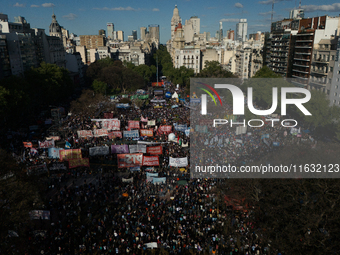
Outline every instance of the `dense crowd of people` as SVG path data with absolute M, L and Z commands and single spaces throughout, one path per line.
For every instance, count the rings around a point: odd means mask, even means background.
M 90 120 L 104 118 L 102 113 L 98 116 L 86 116 L 73 114 L 64 119 L 61 126 L 63 136 L 59 137 L 62 145 L 68 144 L 70 149 L 81 149 L 83 157 L 90 158 L 91 167 L 81 167 L 56 173 L 49 171 L 48 201 L 43 208 L 36 208 L 50 211 L 50 219 L 48 225 L 43 220 L 35 221 L 34 226 L 29 235 L 29 243 L 26 254 L 143 254 L 151 247 L 164 250 L 170 254 L 234 254 L 266 254 L 268 250 L 267 244 L 263 242 L 251 207 L 247 209 L 235 210 L 226 204 L 222 193 L 216 191 L 220 180 L 208 178 L 190 179 L 190 156 L 203 163 L 218 161 L 236 164 L 254 161 L 275 148 L 272 142 L 277 142 L 281 147 L 297 138 L 290 134 L 290 129 L 278 125 L 274 127 L 248 128 L 247 132 L 239 135 L 235 135 L 235 129 L 225 126 L 213 129 L 212 124 L 202 131 L 190 125 L 190 108 L 187 103 L 177 99 L 166 99 L 165 103 L 150 104 L 141 108 L 118 109 L 113 117 L 120 121 L 121 130 L 128 130 L 128 120 L 155 119 L 155 125 L 148 126 L 147 122 L 140 122 L 142 128 L 148 129 L 153 128 L 153 137 L 125 138 L 103 136 L 97 137 L 79 137 L 77 131 L 82 130 L 93 130 L 101 127 L 99 122 Z M 159 157 L 159 165 L 152 168 L 141 167 L 136 171 L 132 171 L 128 168 L 106 167 L 103 172 L 104 166 L 93 166 L 99 159 L 117 163 L 117 154 L 94 156 L 89 155 L 89 148 L 99 146 L 119 145 L 129 143 L 136 144 L 137 140 L 161 145 L 163 152 Z M 27 166 L 46 164 L 60 161 L 49 157 L 46 149 L 26 147 L 15 154 L 22 155 L 21 160 Z M 214 150 L 204 150 L 202 154 L 191 155 L 189 150 L 190 138 L 195 140 L 194 146 L 219 147 L 218 153 Z M 166 178 L 166 183 L 157 184 L 147 181 L 146 171 L 150 171 Z M 169 166 L 169 157 L 176 158 L 188 158 L 188 165 L 180 167 Z M 159 127 L 164 125 L 173 126 L 172 132 L 176 139 L 169 141 L 169 132 L 158 132 Z M 174 129 L 174 124 L 187 125 L 190 134 Z M 227 105 L 226 114 L 231 110 Z M 124 182 L 123 177 L 132 181 Z M 22 137 L 23 141 L 29 137 Z

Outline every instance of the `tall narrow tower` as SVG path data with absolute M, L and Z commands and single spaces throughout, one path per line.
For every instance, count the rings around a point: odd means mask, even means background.
M 175 7 L 173 11 L 173 16 L 171 20 L 171 38 L 173 41 L 174 37 L 175 29 L 179 22 L 180 24 L 181 20 L 181 19 L 179 15 L 179 11 L 177 7 L 177 5 L 175 5 Z

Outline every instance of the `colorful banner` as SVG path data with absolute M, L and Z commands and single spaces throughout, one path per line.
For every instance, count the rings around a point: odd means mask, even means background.
M 126 138 L 132 138 L 139 137 L 139 130 L 133 130 L 131 131 L 123 131 L 123 136 Z
M 185 134 L 186 136 L 190 136 L 190 126 L 189 128 L 185 130 Z
M 143 156 L 143 166 L 159 166 L 159 157 L 157 156 Z
M 128 145 L 124 144 L 126 145 L 111 145 L 111 153 L 114 154 L 114 153 L 119 154 L 127 154 L 129 153 L 129 149 Z
M 165 184 L 166 182 L 166 177 L 153 177 L 152 183 L 155 184 Z
M 116 119 L 106 119 L 101 121 L 102 125 L 102 129 L 115 130 L 120 130 L 120 120 Z
M 131 129 L 140 129 L 140 125 L 139 121 L 128 121 L 128 128 Z
M 109 139 L 118 138 L 122 138 L 122 132 L 120 131 L 115 131 L 108 133 L 108 135 Z
M 95 147 L 90 147 L 89 150 L 89 155 L 91 156 L 95 156 L 108 155 L 109 153 L 109 147 L 107 146 L 99 146 Z
M 81 149 L 69 149 L 67 150 L 60 150 L 59 153 L 60 159 L 61 161 L 66 160 L 77 159 L 82 158 Z
M 143 162 L 143 154 L 141 153 L 139 154 L 117 154 L 118 168 L 130 167 L 141 166 Z
M 150 126 L 155 126 L 156 123 L 155 120 L 151 120 L 147 122 L 147 125 Z
M 141 128 L 140 133 L 141 136 L 145 136 L 152 137 L 153 135 L 153 130 L 151 129 L 142 129 Z
M 129 149 L 130 153 L 146 153 L 146 145 L 144 144 L 139 144 L 137 145 L 129 145 Z
M 103 116 L 104 114 L 104 119 L 112 119 L 113 117 L 113 113 L 104 113 Z
M 158 133 L 161 134 L 167 134 L 171 133 L 172 127 L 173 126 L 167 125 L 163 126 L 160 126 L 158 129 Z
M 90 166 L 89 161 L 89 159 L 87 158 L 77 158 L 75 159 L 71 159 L 67 162 L 69 162 L 69 169 L 78 167 L 83 166 L 89 167 Z
M 108 136 L 108 130 L 106 129 L 96 129 L 94 130 L 93 131 L 93 136 L 95 137 Z
M 162 146 L 156 146 L 152 147 L 147 147 L 147 152 L 148 154 L 161 155 L 163 154 L 162 150 Z
M 48 157 L 51 158 L 57 158 L 59 159 L 60 157 L 60 153 L 58 152 L 64 149 L 60 148 L 48 148 Z
M 188 165 L 188 161 L 187 157 L 183 158 L 175 158 L 169 157 L 169 166 L 178 167 L 184 167 Z
M 93 134 L 91 130 L 79 130 L 81 131 L 77 131 L 78 136 L 79 138 L 86 137 L 93 137 Z
M 27 148 L 32 148 L 33 146 L 31 142 L 23 142 L 24 147 Z

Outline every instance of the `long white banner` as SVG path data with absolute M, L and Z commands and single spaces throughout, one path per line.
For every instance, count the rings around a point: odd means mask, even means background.
M 183 158 L 175 158 L 169 157 L 169 166 L 180 167 L 184 167 L 188 165 L 188 161 L 187 157 Z
M 146 145 L 144 144 L 138 144 L 136 145 L 129 145 L 129 149 L 130 153 L 146 153 Z

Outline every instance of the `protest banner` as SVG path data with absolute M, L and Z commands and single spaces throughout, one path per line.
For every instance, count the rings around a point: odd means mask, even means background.
M 125 183 L 132 183 L 133 181 L 133 177 L 132 177 L 128 179 L 122 178 L 122 182 Z
M 159 166 L 159 157 L 157 156 L 143 156 L 143 166 Z
M 155 126 L 155 122 L 156 124 L 155 120 L 151 120 L 147 122 L 147 125 L 150 126 Z
M 124 138 L 132 138 L 139 137 L 139 131 L 137 130 L 134 130 L 130 131 L 123 131 L 123 134 Z
M 24 147 L 27 148 L 32 148 L 33 147 L 32 142 L 23 142 Z
M 141 136 L 145 136 L 152 137 L 153 135 L 153 130 L 151 129 L 140 129 L 140 134 Z
M 148 172 L 146 173 L 146 177 L 158 177 L 158 173 L 154 173 Z
M 102 127 L 103 129 L 112 130 L 120 130 L 120 120 L 116 119 L 103 119 L 102 121 L 101 119 Z
M 128 128 L 131 129 L 140 129 L 140 125 L 139 121 L 133 121 L 129 120 L 128 123 Z
M 45 138 L 47 139 L 45 140 L 50 140 L 59 141 L 60 139 L 60 137 L 58 136 L 50 136 Z
M 155 184 L 165 184 L 166 182 L 166 177 L 153 177 L 152 183 Z
M 108 130 L 106 129 L 96 129 L 94 130 L 93 131 L 93 136 L 96 137 L 108 136 Z
M 141 116 L 141 122 L 148 122 L 148 118 L 143 118 L 145 117 Z
M 181 158 L 175 158 L 169 157 L 169 166 L 178 167 L 184 167 L 188 165 L 188 161 L 187 157 Z
M 143 158 L 143 154 L 141 153 L 139 154 L 117 154 L 118 168 L 129 167 L 141 166 L 142 164 Z
M 83 166 L 89 167 L 90 166 L 89 161 L 89 159 L 87 158 L 75 158 L 77 159 L 72 159 L 68 160 L 69 164 L 69 169 L 78 167 Z
M 173 126 L 167 125 L 163 125 L 165 126 L 160 126 L 158 129 L 158 134 L 167 134 L 171 133 L 172 127 Z
M 130 172 L 139 171 L 140 171 L 140 167 L 139 166 L 137 167 L 130 167 Z
M 48 148 L 48 157 L 51 158 L 60 158 L 60 154 L 59 151 L 64 149 L 60 148 Z
M 69 149 L 67 150 L 60 150 L 59 152 L 59 156 L 61 161 L 65 160 L 76 159 L 82 158 L 81 149 Z
M 107 146 L 99 146 L 95 147 L 90 147 L 89 150 L 89 155 L 91 156 L 95 156 L 108 155 L 109 153 L 109 147 Z
M 177 124 L 175 125 L 174 123 L 174 127 L 176 131 L 185 132 L 186 128 L 187 130 L 187 125 L 185 124 Z
M 55 146 L 54 141 L 55 140 L 47 140 L 43 142 L 38 141 L 40 142 L 38 142 L 39 144 L 39 148 L 51 148 Z
M 146 153 L 146 145 L 142 144 L 138 144 L 136 145 L 129 145 L 129 149 L 130 153 Z
M 154 146 L 152 147 L 147 147 L 146 152 L 147 153 L 157 155 L 159 155 L 163 154 L 162 147 L 163 146 Z
M 128 145 L 124 144 L 126 145 L 111 145 L 111 154 L 117 153 L 115 154 L 127 154 L 129 153 L 129 149 Z
M 109 139 L 118 138 L 122 138 L 122 132 L 120 131 L 115 131 L 108 133 L 108 135 Z
M 79 138 L 88 137 L 93 137 L 93 134 L 91 130 L 79 130 L 81 131 L 77 131 L 77 133 Z

